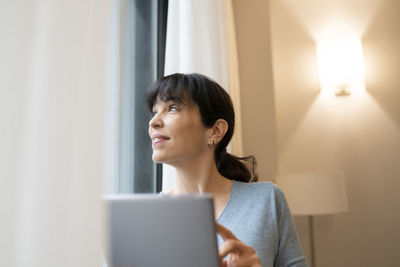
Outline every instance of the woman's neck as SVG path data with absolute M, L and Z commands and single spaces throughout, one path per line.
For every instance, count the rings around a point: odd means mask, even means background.
M 222 176 L 218 171 L 216 167 L 214 159 L 207 157 L 208 158 L 199 159 L 195 161 L 186 162 L 186 164 L 182 164 L 178 166 L 174 166 L 176 171 L 176 183 L 172 189 L 167 193 L 174 194 L 203 193 L 207 192 L 211 194 L 215 197 L 218 197 L 219 195 L 228 193 L 229 194 L 231 186 L 232 181 Z
M 178 166 L 174 166 L 176 170 L 176 182 L 174 186 L 167 194 L 175 195 L 193 193 L 207 193 L 211 194 L 214 200 L 214 209 L 215 219 L 217 219 L 223 211 L 229 199 L 232 188 L 232 182 L 230 179 L 223 177 L 218 171 L 214 159 L 209 157 L 208 157 L 195 161 L 191 160 L 190 163 L 182 164 Z

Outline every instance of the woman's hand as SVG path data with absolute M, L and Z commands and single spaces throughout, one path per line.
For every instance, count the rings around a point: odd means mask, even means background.
M 220 224 L 216 223 L 219 233 L 224 241 L 224 242 L 219 248 L 219 255 L 221 259 L 221 267 L 261 267 L 260 260 L 253 247 L 247 246 L 233 235 L 231 231 Z M 229 254 L 228 260 L 222 260 Z

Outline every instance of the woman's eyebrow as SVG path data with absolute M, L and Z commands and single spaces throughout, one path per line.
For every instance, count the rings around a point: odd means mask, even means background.
M 169 101 L 165 101 L 165 104 L 170 106 L 171 105 L 175 105 L 180 107 L 184 105 L 182 102 L 173 100 L 167 100 Z
M 175 101 L 171 100 L 167 100 L 165 101 L 159 101 L 155 102 L 152 108 L 152 112 L 155 112 L 153 111 L 157 108 L 156 107 L 161 105 L 162 106 L 178 105 L 181 105 Z
M 173 98 L 174 99 L 168 99 L 163 102 L 168 103 L 173 103 L 177 104 L 181 102 L 177 99 Z

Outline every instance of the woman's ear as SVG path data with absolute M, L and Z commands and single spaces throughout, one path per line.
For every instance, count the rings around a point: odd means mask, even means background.
M 223 119 L 218 119 L 212 127 L 208 143 L 210 145 L 212 145 L 216 144 L 222 140 L 226 133 L 229 127 L 227 122 Z

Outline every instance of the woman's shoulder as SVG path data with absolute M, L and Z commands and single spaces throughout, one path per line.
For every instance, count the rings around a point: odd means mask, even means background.
M 255 192 L 259 191 L 261 192 L 265 192 L 269 191 L 274 192 L 281 191 L 278 185 L 270 181 L 254 182 L 247 183 L 238 181 L 234 181 L 234 186 L 244 191 Z
M 274 201 L 278 201 L 282 199 L 283 195 L 282 191 L 281 190 L 278 185 L 274 184 L 273 182 L 267 181 L 247 183 L 244 182 L 234 181 L 234 187 L 235 191 L 239 192 L 242 196 L 246 195 L 246 197 L 255 198 L 267 198 Z

